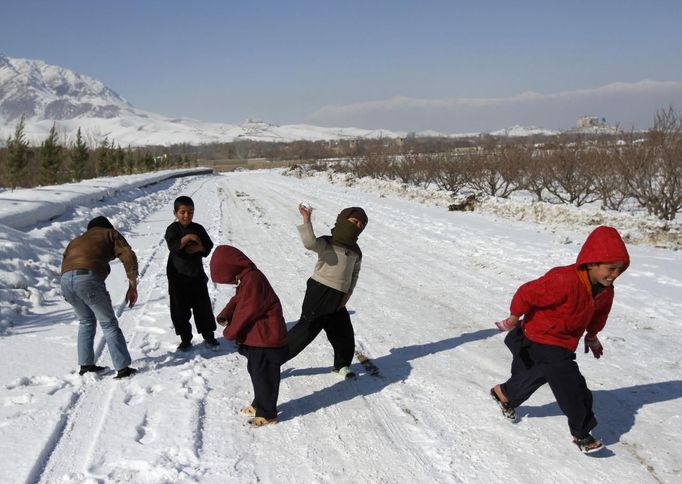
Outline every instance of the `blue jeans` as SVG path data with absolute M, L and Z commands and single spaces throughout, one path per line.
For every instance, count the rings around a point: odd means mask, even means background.
M 101 277 L 93 271 L 73 270 L 63 274 L 61 278 L 61 285 L 62 295 L 72 306 L 79 320 L 78 343 L 78 358 L 80 366 L 95 364 L 94 343 L 97 320 L 101 325 L 106 343 L 115 369 L 119 370 L 128 367 L 132 361 L 123 335 L 113 309 L 110 296 Z

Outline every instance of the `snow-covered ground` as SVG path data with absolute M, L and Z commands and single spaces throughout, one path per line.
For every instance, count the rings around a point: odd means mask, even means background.
M 566 421 L 545 386 L 518 410 L 522 419 L 516 425 L 506 422 L 487 394 L 490 387 L 508 377 L 510 356 L 492 323 L 506 315 L 509 301 L 517 286 L 556 265 L 572 263 L 591 226 L 576 218 L 550 224 L 512 219 L 489 212 L 464 213 L 358 185 L 329 184 L 324 177 L 288 178 L 273 170 L 167 180 L 70 207 L 60 217 L 19 230 L 0 225 L 0 352 L 3 370 L 0 380 L 0 450 L 3 460 L 0 482 L 140 482 L 402 483 L 406 482 L 479 483 L 673 483 L 682 481 L 682 383 L 679 353 L 682 275 L 682 251 L 631 243 L 631 268 L 618 280 L 614 307 L 602 338 L 606 353 L 600 361 L 579 353 L 577 358 L 596 399 L 597 434 L 609 448 L 593 456 L 584 456 L 571 444 Z M 169 317 L 163 234 L 172 217 L 172 200 L 181 193 L 195 198 L 196 221 L 204 225 L 215 242 L 237 245 L 265 272 L 280 297 L 288 324 L 294 324 L 316 256 L 304 250 L 296 233 L 299 200 L 308 200 L 314 208 L 313 222 L 318 235 L 327 233 L 341 207 L 361 205 L 371 219 L 360 241 L 365 258 L 358 286 L 350 304 L 358 349 L 376 364 L 381 376 L 370 376 L 357 362 L 358 380 L 342 382 L 330 372 L 331 350 L 323 335 L 283 368 L 278 425 L 249 429 L 238 409 L 252 398 L 245 360 L 224 339 L 217 354 L 199 345 L 187 355 L 174 352 L 177 341 Z M 112 374 L 77 376 L 76 323 L 71 308 L 60 297 L 58 285 L 62 249 L 96 214 L 109 217 L 136 250 L 140 261 L 140 299 L 133 309 L 124 308 L 125 285 L 122 267 L 116 262 L 107 283 L 139 374 L 125 381 L 112 380 Z M 208 286 L 217 309 L 233 294 L 231 286 Z M 111 364 L 99 330 L 95 344 L 100 364 Z M 633 240 L 638 240 L 635 226 L 628 226 Z

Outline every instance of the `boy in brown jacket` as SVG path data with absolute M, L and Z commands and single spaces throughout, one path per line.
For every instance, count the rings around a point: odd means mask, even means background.
M 79 320 L 78 343 L 79 374 L 102 371 L 106 368 L 96 365 L 93 347 L 97 320 L 101 325 L 113 364 L 117 372 L 116 379 L 133 375 L 137 370 L 129 367 L 131 360 L 126 343 L 113 309 L 110 296 L 106 288 L 105 281 L 110 272 L 109 262 L 118 257 L 124 265 L 129 284 L 125 299 L 132 309 L 137 299 L 136 281 L 138 274 L 137 258 L 127 241 L 113 226 L 107 218 L 100 216 L 93 219 L 88 223 L 86 232 L 69 243 L 64 253 L 61 271 L 61 285 L 62 295 L 73 307 Z

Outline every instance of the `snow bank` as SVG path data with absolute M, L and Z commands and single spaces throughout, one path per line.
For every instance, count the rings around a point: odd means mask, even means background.
M 0 192 L 0 224 L 16 229 L 23 229 L 55 219 L 74 207 L 90 205 L 123 192 L 152 185 L 168 179 L 185 176 L 209 173 L 213 170 L 206 168 L 195 168 L 195 169 L 159 171 L 151 174 L 147 173 L 115 177 L 106 177 L 86 180 L 76 183 Z
M 505 218 L 538 223 L 551 228 L 555 227 L 589 229 L 603 224 L 618 228 L 627 243 L 665 248 L 678 249 L 682 248 L 682 222 L 678 221 L 666 222 L 651 216 L 606 210 L 587 206 L 577 207 L 570 205 L 535 201 L 520 192 L 507 199 L 477 195 L 474 210 L 494 214 Z M 411 185 L 392 180 L 379 180 L 369 177 L 358 178 L 352 174 L 327 171 L 308 170 L 298 165 L 296 169 L 284 171 L 284 175 L 322 179 L 334 184 L 355 187 L 368 192 L 378 193 L 382 196 L 402 197 L 422 203 L 435 205 L 447 208 L 461 198 L 448 191 Z

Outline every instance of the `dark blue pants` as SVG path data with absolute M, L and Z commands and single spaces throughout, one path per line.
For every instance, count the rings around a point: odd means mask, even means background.
M 580 438 L 585 437 L 597 424 L 592 408 L 593 398 L 575 360 L 575 353 L 558 346 L 541 344 L 530 341 L 524 335 L 522 329 L 518 328 L 507 335 L 505 341 L 513 355 L 510 379 L 500 386 L 512 407 L 516 408 L 524 402 L 541 386 L 548 383 L 561 410 L 568 417 L 568 425 L 572 436 Z
M 286 346 L 278 348 L 267 348 L 239 345 L 239 353 L 247 358 L 247 367 L 252 383 L 254 391 L 254 397 L 252 404 L 256 410 L 256 416 L 272 419 L 277 417 L 277 405 L 280 383 L 280 365 L 287 360 L 288 350 Z

